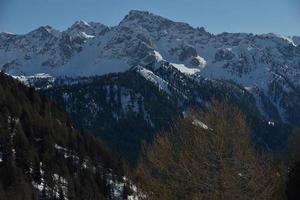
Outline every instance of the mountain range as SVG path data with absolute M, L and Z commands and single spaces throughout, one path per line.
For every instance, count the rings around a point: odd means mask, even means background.
M 49 26 L 44 26 L 23 35 L 0 33 L 0 69 L 28 85 L 33 86 L 59 103 L 69 114 L 77 127 L 90 130 L 104 139 L 112 149 L 120 153 L 130 160 L 136 160 L 142 141 L 149 141 L 157 131 L 170 125 L 173 119 L 183 117 L 186 109 L 195 106 L 206 108 L 211 100 L 226 100 L 236 104 L 247 114 L 255 142 L 267 149 L 283 148 L 291 129 L 300 124 L 300 37 L 294 36 L 289 37 L 275 34 L 228 33 L 214 34 L 207 32 L 203 27 L 195 28 L 186 23 L 176 22 L 148 12 L 132 10 L 117 26 L 110 27 L 94 22 L 78 21 L 65 31 L 58 31 Z

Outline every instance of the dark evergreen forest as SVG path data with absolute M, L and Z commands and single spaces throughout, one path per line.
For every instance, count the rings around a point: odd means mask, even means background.
M 69 117 L 63 110 L 52 101 L 36 92 L 35 89 L 27 87 L 1 72 L 0 77 L 0 190 L 0 199 L 28 200 L 39 199 L 66 199 L 67 195 L 69 199 L 109 199 L 113 189 L 110 183 L 115 179 L 120 179 L 123 174 L 122 162 L 110 153 L 106 148 L 103 143 L 92 134 L 77 130 L 73 127 Z

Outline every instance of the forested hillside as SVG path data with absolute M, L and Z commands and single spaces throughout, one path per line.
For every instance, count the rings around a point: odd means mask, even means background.
M 46 199 L 121 199 L 124 192 L 129 190 L 124 190 L 122 162 L 116 159 L 112 155 L 104 146 L 100 140 L 96 139 L 94 135 L 74 129 L 70 120 L 66 113 L 55 104 L 54 102 L 39 94 L 33 88 L 29 88 L 1 72 L 0 77 L 0 200 L 8 199 L 21 200 Z M 119 188 L 115 187 L 119 184 Z

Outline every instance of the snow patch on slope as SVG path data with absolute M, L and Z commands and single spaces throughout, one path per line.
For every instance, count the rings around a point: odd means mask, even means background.
M 198 126 L 206 130 L 210 129 L 209 128 L 206 124 L 199 120 L 195 119 L 192 123 L 193 125 Z
M 158 89 L 163 91 L 169 94 L 171 93 L 169 89 L 169 83 L 165 81 L 165 80 L 160 77 L 156 75 L 151 71 L 142 67 L 138 67 L 137 70 L 137 72 L 141 75 L 147 80 L 153 83 L 158 87 Z
M 154 53 L 157 61 L 163 61 L 164 60 L 162 56 L 158 51 L 154 50 Z
M 181 72 L 187 75 L 193 75 L 201 71 L 199 68 L 191 68 L 187 67 L 183 64 L 181 64 L 171 63 L 171 65 Z

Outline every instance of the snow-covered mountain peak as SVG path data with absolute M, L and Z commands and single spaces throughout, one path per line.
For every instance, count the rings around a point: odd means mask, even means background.
M 153 18 L 157 16 L 147 11 L 135 10 L 131 10 L 124 18 L 120 23 L 124 23 L 124 22 L 137 20 L 141 19 L 140 20 L 148 18 Z
M 75 22 L 72 26 L 77 26 L 81 27 L 86 26 L 90 26 L 90 24 L 84 20 L 79 20 Z
M 172 21 L 146 11 L 133 10 L 131 11 L 130 11 L 128 15 L 126 15 L 122 21 L 121 20 L 120 25 L 133 25 L 131 24 L 140 25 L 157 25 L 157 23 L 161 24 L 163 23 L 168 24 L 166 23 L 171 23 Z
M 180 29 L 183 30 L 193 30 L 194 28 L 189 25 L 189 24 L 181 22 L 175 22 L 166 18 L 151 13 L 146 11 L 132 10 L 125 17 L 120 23 L 121 26 L 136 26 L 141 27 L 151 32 L 156 31 L 163 31 L 167 29 L 174 28 Z
M 59 31 L 48 25 L 44 26 L 42 26 L 32 31 L 27 34 L 26 35 L 34 37 L 43 37 L 52 36 L 59 37 L 60 33 Z
M 108 27 L 102 24 L 94 22 L 87 22 L 83 20 L 78 20 L 80 21 L 77 21 L 69 28 L 65 31 L 64 32 L 74 37 L 78 36 L 79 37 L 86 39 L 92 38 L 101 34 L 103 34 L 104 31 L 108 29 Z
M 48 74 L 47 67 L 65 67 L 72 71 L 75 66 L 82 66 L 97 68 L 105 67 L 103 63 L 112 63 L 107 60 L 113 60 L 131 67 L 136 65 L 149 66 L 164 60 L 182 69 L 191 70 L 206 76 L 212 74 L 215 78 L 240 77 L 263 68 L 273 69 L 282 66 L 289 66 L 288 71 L 296 70 L 300 52 L 296 48 L 297 39 L 271 34 L 257 35 L 242 33 L 224 33 L 216 35 L 211 34 L 203 28 L 194 28 L 187 23 L 175 22 L 160 16 L 144 11 L 133 10 L 121 21 L 119 25 L 111 28 L 98 23 L 79 20 L 65 31 L 60 32 L 49 26 L 43 26 L 25 35 L 0 35 L 0 58 L 0 67 L 11 73 L 15 72 L 15 68 L 23 68 L 17 72 L 27 72 L 26 68 L 35 68 L 40 69 L 34 73 L 42 73 L 41 68 L 45 68 Z M 55 72 L 55 76 L 61 73 Z M 109 72 L 108 68 L 104 72 Z M 218 73 L 214 72 L 217 68 Z M 289 60 L 286 55 L 290 56 Z

